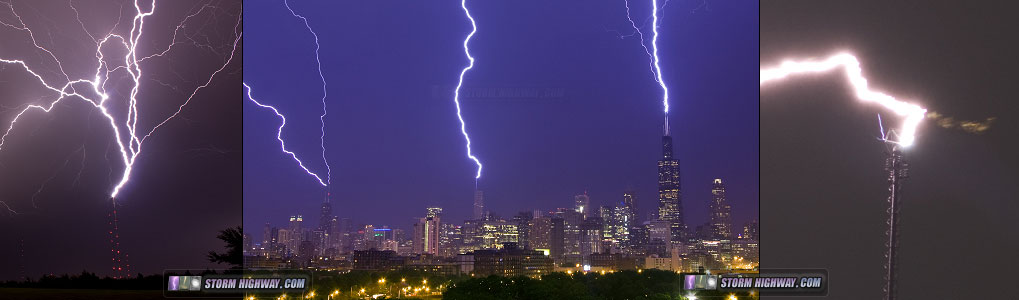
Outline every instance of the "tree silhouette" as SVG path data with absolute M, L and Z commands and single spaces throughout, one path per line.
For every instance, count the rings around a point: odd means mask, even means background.
M 224 253 L 217 253 L 214 251 L 210 251 L 207 256 L 210 262 L 227 264 L 232 265 L 231 269 L 237 269 L 242 268 L 243 264 L 242 248 L 243 240 L 242 227 L 238 226 L 236 227 L 228 228 L 220 231 L 220 234 L 216 237 L 218 238 L 226 243 L 225 248 L 228 250 Z

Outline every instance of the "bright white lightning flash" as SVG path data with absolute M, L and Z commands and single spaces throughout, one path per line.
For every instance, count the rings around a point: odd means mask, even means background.
M 653 78 L 657 83 L 658 78 L 654 63 L 655 62 L 654 57 L 651 52 L 647 47 L 645 43 L 643 32 L 641 30 L 641 26 L 638 26 L 632 17 L 630 13 L 631 9 L 629 5 L 629 0 L 624 0 L 624 4 L 626 8 L 626 17 L 634 31 L 633 33 L 627 36 L 620 36 L 620 38 L 623 38 L 636 35 L 640 39 L 640 44 L 645 51 L 648 57 L 648 64 Z
M 321 148 L 321 155 L 327 170 L 326 179 L 326 184 L 331 183 L 331 169 L 328 161 L 326 157 L 326 149 L 324 144 L 325 128 L 325 123 L 324 119 L 327 113 L 326 99 L 328 94 L 327 91 L 327 84 L 323 74 L 321 60 L 319 54 L 320 47 L 318 34 L 312 29 L 307 19 L 303 16 L 298 14 L 291 8 L 286 0 L 284 0 L 284 4 L 294 17 L 301 19 L 308 30 L 313 35 L 316 46 L 315 49 L 315 54 L 318 72 L 322 82 L 322 89 L 323 95 L 321 99 L 323 112 L 320 116 L 321 126 L 320 144 Z
M 809 60 L 797 61 L 789 60 L 785 61 L 777 67 L 771 68 L 760 68 L 760 85 L 763 86 L 768 83 L 803 73 L 813 74 L 830 71 L 840 67 L 844 69 L 849 83 L 853 89 L 857 98 L 863 101 L 876 103 L 898 115 L 905 118 L 902 126 L 897 135 L 899 139 L 897 143 L 905 147 L 912 145 L 915 140 L 916 129 L 925 116 L 927 110 L 917 105 L 906 102 L 881 92 L 874 91 L 869 88 L 867 79 L 863 76 L 859 61 L 852 54 L 840 53 L 823 60 Z
M 243 87 L 247 89 L 246 95 L 253 103 L 261 107 L 271 109 L 281 120 L 281 124 L 278 128 L 277 139 L 280 142 L 281 150 L 285 153 L 291 156 L 306 173 L 312 176 L 323 186 L 327 186 L 327 183 L 317 174 L 313 172 L 303 165 L 303 163 L 294 152 L 287 150 L 284 140 L 282 138 L 282 131 L 286 124 L 286 117 L 278 111 L 275 107 L 261 103 L 251 96 L 251 87 L 246 83 L 242 83 Z
M 454 101 L 456 105 L 457 115 L 460 122 L 460 129 L 466 141 L 467 154 L 470 159 L 474 161 L 477 166 L 476 180 L 481 178 L 482 165 L 479 159 L 472 154 L 470 146 L 471 145 L 471 141 L 467 132 L 465 122 L 462 115 L 461 106 L 459 99 L 460 90 L 463 84 L 464 77 L 468 70 L 472 69 L 474 65 L 474 59 L 470 54 L 468 45 L 470 40 L 477 31 L 476 23 L 469 10 L 466 5 L 466 0 L 461 0 L 461 4 L 466 16 L 470 21 L 473 30 L 465 37 L 463 44 L 464 51 L 470 63 L 460 72 L 459 79 L 454 95 Z
M 220 68 L 211 74 L 205 83 L 197 87 L 175 113 L 156 125 L 145 135 L 140 137 L 137 125 L 138 117 L 138 96 L 143 69 L 141 63 L 150 58 L 163 56 L 170 51 L 177 42 L 178 35 L 189 19 L 214 6 L 207 4 L 201 7 L 198 11 L 187 16 L 177 25 L 170 44 L 163 51 L 139 58 L 136 48 L 143 34 L 145 18 L 154 14 L 156 10 L 155 0 L 148 11 L 143 11 L 137 0 L 133 2 L 136 13 L 132 20 L 132 26 L 128 37 L 112 33 L 120 23 L 114 25 L 102 39 L 95 39 L 82 22 L 82 28 L 93 40 L 96 46 L 95 55 L 96 71 L 93 79 L 73 79 L 64 71 L 61 61 L 48 49 L 39 45 L 33 33 L 18 14 L 11 3 L 3 3 L 9 8 L 20 24 L 11 24 L 0 21 L 0 24 L 21 31 L 25 31 L 36 48 L 47 53 L 57 64 L 66 81 L 62 85 L 49 83 L 22 60 L 0 58 L 1 63 L 18 65 L 39 81 L 43 87 L 60 95 L 54 100 L 45 105 L 29 104 L 15 116 L 0 139 L 0 151 L 18 120 L 28 112 L 34 110 L 50 112 L 56 104 L 65 99 L 79 99 L 97 108 L 109 122 L 119 149 L 124 167 L 123 174 L 110 193 L 111 198 L 115 198 L 124 185 L 129 181 L 133 165 L 142 151 L 143 142 L 160 127 L 179 114 L 183 109 L 201 89 L 209 85 L 216 75 L 231 63 L 242 36 L 240 30 L 241 18 L 239 14 L 234 30 L 236 37 L 229 57 Z M 106 105 L 111 96 L 106 91 L 107 80 L 114 72 L 124 71 L 132 79 L 126 119 L 119 122 L 109 111 Z M 111 61 L 106 59 L 103 46 L 113 40 L 127 52 L 118 64 L 111 67 Z M 79 93 L 73 85 L 88 83 L 98 98 L 93 98 Z M 77 16 L 77 11 L 72 4 L 71 8 Z
M 664 111 L 667 115 L 669 111 L 668 92 L 668 88 L 665 84 L 662 75 L 661 69 L 659 64 L 658 47 L 657 42 L 659 34 L 658 30 L 659 24 L 660 26 L 658 12 L 659 8 L 656 0 L 652 0 L 652 4 L 653 8 L 652 13 L 652 27 L 653 35 L 651 43 L 652 44 L 654 60 L 654 65 L 656 76 L 656 82 L 659 84 L 663 91 L 663 101 Z
M 652 8 L 652 13 L 650 17 L 652 30 L 651 49 L 648 49 L 644 39 L 644 35 L 641 29 L 643 26 L 636 23 L 631 15 L 631 8 L 629 5 L 629 0 L 624 0 L 624 4 L 626 9 L 626 16 L 634 32 L 629 35 L 620 35 L 620 39 L 636 35 L 640 40 L 641 45 L 648 57 L 649 61 L 649 68 L 654 80 L 661 87 L 663 94 L 662 102 L 664 111 L 667 115 L 669 111 L 668 92 L 668 88 L 663 79 L 659 61 L 657 40 L 659 35 L 658 29 L 661 24 L 661 20 L 659 16 L 659 10 L 664 8 L 668 1 L 666 1 L 660 8 L 657 0 L 651 0 Z

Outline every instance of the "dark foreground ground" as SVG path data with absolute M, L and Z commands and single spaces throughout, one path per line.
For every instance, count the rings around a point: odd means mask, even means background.
M 88 289 L 48 289 L 26 288 L 0 288 L 0 299 L 39 299 L 46 300 L 50 299 L 73 300 L 86 300 L 101 299 L 118 300 L 151 299 L 168 299 L 163 297 L 162 291 L 158 290 L 110 290 Z M 190 299 L 200 299 L 198 298 L 187 298 Z

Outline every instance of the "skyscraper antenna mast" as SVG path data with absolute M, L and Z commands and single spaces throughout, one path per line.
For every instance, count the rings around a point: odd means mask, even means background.
M 669 122 L 668 113 L 665 114 L 664 129 L 664 135 L 666 136 L 670 136 L 670 129 Z

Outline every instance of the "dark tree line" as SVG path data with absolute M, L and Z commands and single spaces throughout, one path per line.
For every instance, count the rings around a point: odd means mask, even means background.
M 521 276 L 515 277 L 492 276 L 481 278 L 475 278 L 453 284 L 443 295 L 443 299 L 471 299 L 476 300 L 499 299 L 589 299 L 593 300 L 608 299 L 685 299 L 682 289 L 681 275 L 674 272 L 649 269 L 641 272 L 631 271 L 616 272 L 603 275 L 598 273 L 576 274 L 555 273 L 543 276 L 539 279 Z M 714 291 L 698 291 L 696 295 L 698 299 L 725 299 L 729 293 Z M 747 293 L 735 293 L 741 299 L 747 299 Z
M 50 275 L 43 276 L 38 280 L 29 279 L 25 281 L 12 281 L 0 282 L 0 286 L 7 287 L 30 288 L 61 289 L 109 289 L 132 290 L 158 290 L 163 288 L 166 284 L 162 275 L 154 275 L 146 276 L 139 273 L 136 277 L 115 279 L 110 277 L 100 277 L 92 273 L 83 270 L 81 274 L 73 275 L 66 274 L 58 276 Z
M 58 276 L 52 275 L 44 275 L 38 280 L 28 279 L 24 281 L 8 281 L 0 282 L 0 287 L 40 288 L 71 289 L 118 289 L 141 290 L 159 290 L 164 289 L 167 283 L 162 274 L 151 275 L 147 276 L 139 273 L 136 277 L 115 279 L 110 277 L 100 277 L 93 273 L 83 270 L 81 274 L 72 275 L 66 274 Z M 217 237 L 225 243 L 226 252 L 222 253 L 211 251 L 206 255 L 210 262 L 230 265 L 232 269 L 239 269 L 243 266 L 242 246 L 243 242 L 242 227 L 222 229 Z M 215 273 L 208 270 L 200 274 Z

